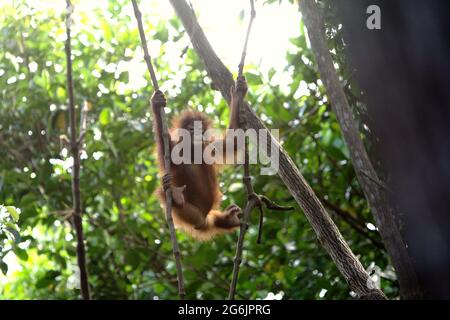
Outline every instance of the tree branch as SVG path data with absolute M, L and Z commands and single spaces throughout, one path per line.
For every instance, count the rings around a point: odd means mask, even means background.
M 363 222 L 351 215 L 351 213 L 323 198 L 321 200 L 325 205 L 327 207 L 360 234 L 371 241 L 376 247 L 382 250 L 386 250 L 382 242 L 381 242 L 370 233 Z
M 280 153 L 278 174 L 304 212 L 319 239 L 336 264 L 340 271 L 352 290 L 360 296 L 365 296 L 374 290 L 375 284 L 351 250 L 343 238 L 336 226 L 315 194 L 291 159 L 276 140 L 271 135 L 268 141 L 268 149 L 273 146 L 279 149 Z M 230 103 L 230 88 L 234 83 L 232 75 L 215 53 L 198 22 L 193 11 L 188 6 L 185 0 L 170 0 L 171 3 L 189 35 L 197 53 L 204 64 L 209 76 L 212 80 L 214 87 L 218 89 L 226 100 Z M 244 110 L 246 114 L 249 128 L 267 130 L 248 104 L 244 101 Z M 386 299 L 381 290 L 375 289 L 379 296 Z M 197 30 L 194 35 L 193 30 Z
M 166 199 L 166 218 L 169 229 L 172 244 L 174 259 L 175 259 L 178 282 L 178 290 L 180 299 L 184 301 L 185 293 L 184 280 L 179 247 L 177 240 L 172 214 L 172 189 L 168 187 L 165 191 Z M 155 91 L 159 89 L 155 74 L 148 51 L 147 43 L 143 27 L 140 10 L 139 9 L 136 0 L 132 0 L 135 15 L 138 26 L 141 42 L 144 52 L 144 58 L 151 76 L 153 85 Z M 171 164 L 170 157 L 168 128 L 164 111 L 160 113 L 162 129 L 164 156 L 164 169 L 166 178 L 170 176 L 170 168 Z M 154 116 L 158 116 L 155 113 Z M 170 180 L 168 182 L 170 185 Z
M 76 250 L 77 254 L 77 259 L 80 275 L 80 283 L 82 298 L 86 300 L 90 300 L 90 294 L 88 280 L 88 276 L 86 264 L 86 258 L 82 222 L 81 194 L 80 189 L 80 158 L 79 145 L 76 134 L 76 119 L 74 95 L 71 54 L 71 34 L 70 27 L 72 22 L 71 17 L 73 11 L 73 7 L 70 0 L 66 0 L 67 9 L 66 26 L 66 31 L 67 37 L 65 49 L 66 53 L 67 69 L 67 83 L 69 98 L 70 135 L 70 140 L 71 152 L 73 157 L 72 178 L 73 213 L 73 223 L 75 228 L 77 241 L 77 246 Z
M 254 192 L 251 180 L 249 165 L 249 158 L 248 141 L 245 137 L 244 160 L 244 165 L 243 163 L 244 171 L 243 182 L 246 188 L 247 196 L 247 201 L 243 216 L 243 221 L 240 227 L 240 232 L 237 244 L 235 257 L 234 260 L 233 273 L 228 296 L 229 300 L 233 300 L 234 299 L 238 276 L 242 253 L 245 234 L 248 229 L 249 225 L 250 214 L 255 206 L 259 206 L 261 214 L 262 215 L 262 209 L 257 197 Z M 251 29 L 253 21 L 255 17 L 255 12 L 253 0 L 250 0 L 251 8 L 251 15 L 246 35 L 245 41 L 239 66 L 238 76 L 243 76 L 243 69 L 245 62 L 247 47 Z M 243 95 L 241 91 L 237 91 L 239 95 L 237 103 L 239 112 L 240 124 L 241 128 L 247 125 L 246 117 L 243 113 Z M 260 223 L 260 232 L 262 227 Z

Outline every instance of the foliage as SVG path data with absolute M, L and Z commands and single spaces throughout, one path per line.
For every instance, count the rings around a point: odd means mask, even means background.
M 22 242 L 22 241 L 17 225 L 18 220 L 19 222 L 20 209 L 16 208 L 13 206 L 8 206 L 0 205 L 0 271 L 6 275 L 8 270 L 8 266 L 6 262 L 4 262 L 4 257 L 11 251 L 15 250 L 18 254 L 23 256 L 27 254 L 25 250 L 19 249 L 17 245 Z
M 172 299 L 177 297 L 175 265 L 172 258 L 170 241 L 162 209 L 153 194 L 159 182 L 154 153 L 154 140 L 148 103 L 151 92 L 135 25 L 128 1 L 107 1 L 105 7 L 87 12 L 76 12 L 73 30 L 73 48 L 75 91 L 78 110 L 85 99 L 92 105 L 88 118 L 88 129 L 82 154 L 81 181 L 85 234 L 91 290 L 93 299 Z M 63 138 L 68 132 L 64 45 L 64 17 L 61 10 L 50 8 L 42 9 L 19 1 L 17 5 L 2 4 L 0 41 L 3 49 L 0 53 L 0 200 L 4 207 L 14 205 L 21 209 L 20 220 L 0 221 L 1 227 L 17 222 L 22 236 L 9 229 L 16 243 L 11 246 L 17 258 L 5 277 L 1 278 L 0 296 L 4 299 L 79 299 L 74 233 L 70 220 L 72 202 L 70 170 L 72 161 Z M 357 181 L 335 117 L 332 113 L 303 31 L 298 38 L 291 39 L 292 47 L 286 57 L 286 69 L 261 73 L 255 66 L 246 70 L 250 88 L 249 99 L 258 114 L 268 127 L 279 128 L 281 142 L 314 190 L 321 196 L 367 225 L 372 218 Z M 346 284 L 329 257 L 321 247 L 301 210 L 297 206 L 294 213 L 266 213 L 262 244 L 257 246 L 257 215 L 253 217 L 247 237 L 237 291 L 239 298 L 263 299 L 277 294 L 284 299 L 347 299 L 351 297 Z M 228 124 L 228 109 L 218 92 L 212 91 L 201 63 L 191 48 L 181 55 L 189 40 L 175 16 L 168 21 L 153 16 L 144 20 L 158 72 L 169 95 L 170 117 L 189 105 L 209 113 L 222 128 Z M 184 267 L 187 298 L 218 299 L 226 297 L 231 275 L 237 232 L 206 243 L 193 242 L 184 234 L 178 233 Z M 334 219 L 352 249 L 360 258 L 364 266 L 375 266 L 388 275 L 391 269 L 386 254 L 334 214 Z M 297 205 L 277 176 L 255 176 L 255 190 L 285 205 Z M 227 190 L 224 205 L 234 202 L 242 204 L 245 198 L 240 169 L 225 168 L 221 174 L 222 188 Z M 397 282 L 383 278 L 380 285 L 390 298 L 398 295 Z M 279 85 L 276 78 L 287 74 L 292 80 L 288 87 Z M 330 38 L 338 56 L 342 55 L 342 48 Z M 365 229 L 376 238 L 377 232 Z

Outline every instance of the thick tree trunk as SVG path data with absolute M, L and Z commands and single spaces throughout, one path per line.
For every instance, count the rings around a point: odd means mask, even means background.
M 374 283 L 347 244 L 327 212 L 292 160 L 274 138 L 271 135 L 268 144 L 277 146 L 279 150 L 279 175 L 305 214 L 320 241 L 332 258 L 351 289 L 361 297 L 376 299 L 387 299 L 382 291 L 376 288 Z M 229 102 L 230 98 L 229 94 L 230 88 L 234 83 L 232 75 L 218 57 L 208 41 L 196 18 L 194 13 L 188 5 L 185 0 L 170 0 L 171 3 L 189 35 L 196 51 L 205 65 L 208 74 L 212 80 L 214 88 L 220 91 L 224 98 Z M 255 129 L 267 129 L 245 101 L 244 110 L 247 116 L 248 127 Z
M 303 20 L 308 30 L 308 34 L 321 76 L 334 112 L 338 120 L 359 182 L 370 206 L 382 239 L 390 256 L 400 284 L 401 294 L 404 298 L 421 298 L 421 289 L 412 262 L 395 218 L 395 211 L 390 202 L 389 196 L 379 181 L 377 174 L 369 158 L 354 119 L 353 115 L 333 64 L 332 58 L 327 47 L 322 16 L 314 0 L 299 0 L 300 9 L 303 15 Z

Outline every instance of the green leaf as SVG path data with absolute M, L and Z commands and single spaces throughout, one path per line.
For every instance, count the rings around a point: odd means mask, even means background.
M 6 206 L 6 208 L 9 213 L 16 223 L 19 219 L 20 213 L 18 211 L 15 207 L 11 206 Z
M 65 96 L 66 98 L 66 89 L 60 86 L 57 89 L 56 94 L 58 99 L 64 99 Z
M 245 74 L 247 80 L 249 84 L 254 85 L 259 85 L 263 84 L 262 80 L 260 76 L 254 73 L 248 72 Z
M 168 41 L 169 37 L 169 33 L 165 23 L 159 23 L 157 27 L 158 31 L 154 37 L 164 43 Z
M 333 132 L 329 129 L 325 129 L 325 131 L 322 137 L 322 141 L 324 145 L 330 145 L 331 143 L 332 138 L 333 136 Z
M 155 283 L 153 286 L 153 291 L 154 289 L 155 293 L 159 294 L 163 293 L 166 289 L 164 285 L 159 283 Z
M 103 32 L 104 38 L 109 43 L 112 38 L 112 31 L 110 25 L 107 21 L 103 20 L 102 22 L 101 20 L 101 28 Z
M 1 261 L 0 262 L 0 269 L 4 275 L 6 275 L 8 270 L 8 266 L 5 262 Z
M 50 75 L 47 69 L 43 69 L 40 75 L 41 76 L 36 76 L 34 79 L 35 83 L 37 84 L 47 91 L 50 89 L 50 83 L 49 78 L 50 80 Z
M 273 68 L 271 68 L 268 73 L 268 77 L 269 81 L 272 79 L 276 72 L 277 71 Z
M 99 120 L 102 125 L 106 125 L 109 124 L 112 118 L 112 110 L 109 108 L 104 108 L 101 112 L 99 116 Z
M 21 242 L 22 241 L 21 237 L 19 233 L 16 229 L 9 227 L 7 227 L 6 230 L 8 230 L 14 237 L 14 242 L 17 244 Z
M 17 256 L 20 259 L 24 261 L 27 261 L 28 259 L 28 254 L 26 250 L 22 249 L 17 247 L 17 248 L 14 249 L 14 252 Z

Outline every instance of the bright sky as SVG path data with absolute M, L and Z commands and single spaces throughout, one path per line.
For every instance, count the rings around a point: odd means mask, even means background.
M 272 67 L 278 69 L 284 67 L 285 56 L 290 44 L 289 38 L 298 37 L 300 33 L 299 27 L 300 15 L 296 6 L 284 1 L 279 5 L 263 5 L 263 0 L 256 0 L 256 17 L 253 24 L 247 54 L 247 63 L 258 65 L 260 63 L 263 72 Z M 216 52 L 226 65 L 232 67 L 238 65 L 247 28 L 250 10 L 250 2 L 243 0 L 191 0 L 200 23 L 208 38 Z M 158 10 L 162 17 L 169 18 L 173 16 L 174 12 L 172 7 L 168 1 L 154 1 L 144 1 L 152 5 L 144 5 L 141 0 L 140 10 L 144 13 L 151 14 L 153 10 Z M 245 10 L 245 16 L 242 22 L 238 19 L 242 10 Z M 130 4 L 130 13 L 134 20 L 134 15 Z M 92 3 L 92 0 L 82 0 L 81 2 Z
M 279 69 L 285 67 L 285 56 L 289 46 L 289 38 L 298 37 L 300 32 L 299 26 L 300 14 L 295 6 L 284 1 L 279 5 L 263 5 L 260 0 L 256 2 L 256 17 L 253 24 L 247 54 L 247 62 L 256 65 L 261 64 L 262 71 L 272 68 Z M 249 17 L 249 1 L 237 0 L 192 0 L 192 4 L 198 13 L 200 23 L 204 29 L 208 38 L 218 54 L 229 67 L 237 66 L 239 62 Z M 241 24 L 239 22 L 239 13 L 244 9 L 246 14 Z
M 278 70 L 285 65 L 285 55 L 290 46 L 289 39 L 299 35 L 299 28 L 300 14 L 296 6 L 284 1 L 280 5 L 277 1 L 274 5 L 264 5 L 262 0 L 255 0 L 256 6 L 256 13 L 249 44 L 246 63 L 260 65 L 263 72 L 272 67 Z M 231 68 L 238 65 L 248 23 L 250 8 L 249 0 L 191 0 L 200 23 L 217 54 Z M 169 1 L 147 0 L 140 0 L 140 9 L 145 16 L 157 15 L 163 19 L 173 18 L 174 11 Z M 91 12 L 93 8 L 106 8 L 111 2 L 107 0 L 72 0 L 76 7 L 76 11 Z M 57 0 L 31 0 L 28 2 L 41 10 L 52 8 L 57 12 L 63 12 L 65 8 L 65 1 Z M 134 24 L 134 15 L 131 3 L 123 9 L 131 16 Z M 238 20 L 242 10 L 246 10 L 243 21 Z M 14 0 L 6 0 L 7 4 Z

